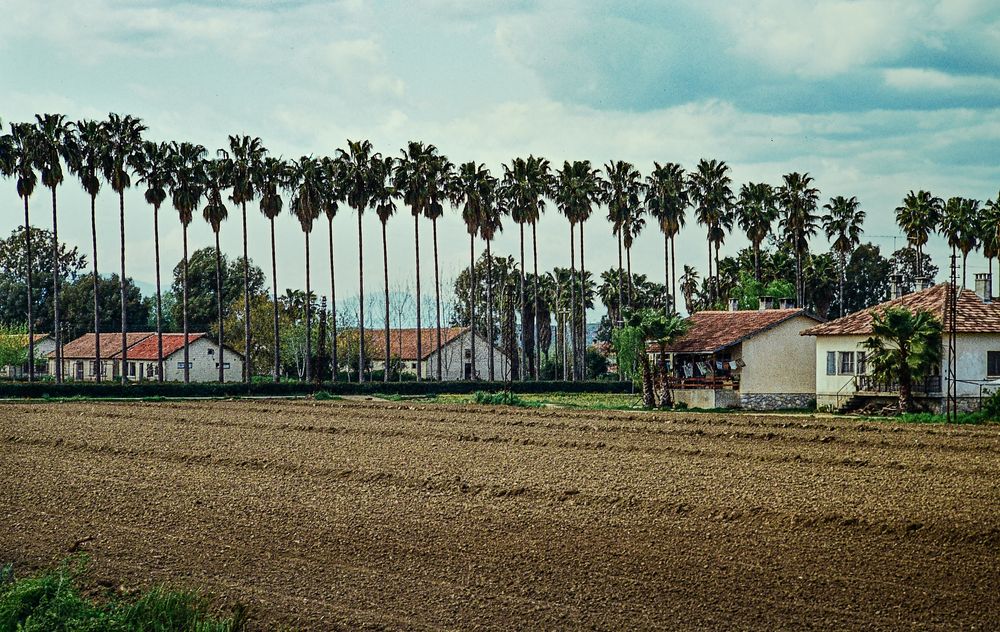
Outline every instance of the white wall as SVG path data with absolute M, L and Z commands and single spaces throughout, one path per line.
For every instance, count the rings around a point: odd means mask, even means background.
M 472 336 L 471 331 L 467 331 L 441 348 L 442 380 L 465 380 L 464 370 L 465 360 L 465 350 L 471 349 Z M 489 354 L 492 349 L 494 359 L 494 376 L 497 381 L 509 379 L 510 368 L 506 356 L 498 349 L 489 344 L 488 340 L 477 332 L 476 337 L 476 372 L 478 379 L 485 380 L 489 378 Z M 429 355 L 423 366 L 423 376 L 430 378 L 436 378 L 437 372 L 437 351 Z
M 862 344 L 869 336 L 802 336 L 815 340 L 815 378 L 816 384 L 817 406 L 841 406 L 855 391 L 854 384 L 851 383 L 855 375 L 827 375 L 827 367 L 826 360 L 828 351 L 841 352 L 852 352 L 864 351 Z M 839 354 L 837 368 L 839 372 Z
M 814 338 L 800 335 L 803 330 L 816 324 L 815 320 L 801 315 L 789 319 L 773 328 L 750 338 L 742 343 L 742 359 L 746 364 L 740 375 L 740 391 L 744 393 L 772 393 L 777 394 L 816 393 L 816 355 Z
M 217 344 L 207 337 L 203 337 L 189 344 L 189 360 L 192 365 L 189 372 L 190 382 L 209 382 L 218 380 L 218 368 L 217 363 L 219 352 Z M 164 379 L 168 381 L 184 381 L 184 369 L 179 367 L 184 358 L 184 352 L 182 348 L 164 359 Z M 232 351 L 226 348 L 223 361 L 229 364 L 229 368 L 224 370 L 224 378 L 226 382 L 238 382 L 242 380 L 243 365 L 242 358 Z

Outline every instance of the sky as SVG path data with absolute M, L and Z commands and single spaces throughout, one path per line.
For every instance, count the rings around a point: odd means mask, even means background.
M 703 157 L 727 161 L 735 187 L 752 180 L 780 184 L 782 174 L 797 171 L 812 174 L 824 202 L 835 195 L 857 196 L 868 215 L 865 236 L 888 253 L 905 242 L 894 222 L 894 209 L 910 189 L 927 189 L 940 197 L 995 198 L 1000 190 L 1000 4 L 993 0 L 762 0 L 746 1 L 446 0 L 376 1 L 242 0 L 193 2 L 89 0 L 0 0 L 0 117 L 5 123 L 52 111 L 74 118 L 103 118 L 111 111 L 142 117 L 150 140 L 193 140 L 213 150 L 224 146 L 230 133 L 259 136 L 274 156 L 331 155 L 349 139 L 367 138 L 384 154 L 396 156 L 409 139 L 433 143 L 455 163 L 477 160 L 499 175 L 502 163 L 516 156 L 543 155 L 558 167 L 564 160 L 631 161 L 646 175 L 656 160 L 692 167 Z M 126 196 L 127 273 L 146 285 L 154 280 L 151 209 L 134 189 Z M 357 218 L 345 206 L 335 220 L 338 297 L 358 293 Z M 60 190 L 60 236 L 89 252 L 89 205 L 78 184 L 70 178 Z M 279 288 L 304 287 L 303 234 L 289 215 L 278 220 Z M 413 284 L 413 226 L 403 207 L 388 226 L 390 285 Z M 540 269 L 568 264 L 569 227 L 550 203 L 538 225 Z M 439 222 L 442 278 L 453 278 L 468 261 L 468 238 L 456 210 Z M 601 208 L 586 228 L 588 270 L 605 270 L 618 262 L 616 245 Z M 633 271 L 663 280 L 662 237 L 649 225 L 633 248 Z M 369 212 L 364 227 L 366 293 L 382 291 L 379 221 Z M 115 262 L 118 245 L 117 201 L 107 193 L 98 199 L 100 258 Z M 678 245 L 678 263 L 706 269 L 705 230 L 690 220 Z M 164 275 L 180 257 L 180 226 L 168 208 L 160 225 Z M 265 221 L 252 205 L 250 211 L 250 258 L 267 270 L 270 257 Z M 12 180 L 0 181 L 0 235 L 16 228 L 21 211 Z M 329 287 L 324 230 L 314 233 L 313 285 L 323 293 Z M 241 248 L 240 224 L 233 207 L 221 234 L 223 249 L 235 255 Z M 421 277 L 426 288 L 433 272 L 429 222 L 421 229 Z M 517 227 L 508 223 L 493 252 L 517 254 Z M 197 220 L 190 231 L 192 249 L 213 244 L 209 224 Z M 51 211 L 43 194 L 32 198 L 35 225 L 51 227 Z M 946 248 L 938 237 L 927 250 L 944 269 Z M 747 242 L 739 233 L 728 237 L 725 252 L 734 253 Z M 987 270 L 983 258 L 971 257 L 968 274 Z

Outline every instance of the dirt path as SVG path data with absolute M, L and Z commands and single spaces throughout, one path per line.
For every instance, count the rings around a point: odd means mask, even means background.
M 226 600 L 249 602 L 261 630 L 278 623 L 312 629 L 764 628 L 947 629 L 1000 628 L 1000 427 L 905 426 L 777 416 L 605 413 L 345 401 L 256 401 L 221 402 L 0 404 L 0 557 L 31 566 L 50 565 L 82 538 L 93 559 L 95 581 L 166 582 L 201 586 Z

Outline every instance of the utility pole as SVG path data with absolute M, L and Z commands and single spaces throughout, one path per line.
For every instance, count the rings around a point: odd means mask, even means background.
M 947 297 L 945 322 L 948 332 L 947 371 L 946 375 L 947 387 L 946 418 L 949 423 L 957 421 L 957 305 L 959 294 L 957 283 L 957 255 L 953 246 L 950 267 L 950 280 Z

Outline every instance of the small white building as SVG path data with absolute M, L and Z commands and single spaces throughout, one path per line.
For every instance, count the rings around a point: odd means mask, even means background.
M 903 308 L 913 312 L 928 311 L 943 323 L 942 362 L 947 367 L 949 356 L 947 340 L 950 323 L 946 308 L 950 284 L 942 283 L 924 290 L 901 296 L 872 307 L 805 330 L 802 335 L 815 337 L 817 405 L 836 410 L 857 408 L 869 401 L 888 400 L 898 397 L 898 384 L 881 383 L 869 373 L 863 344 L 872 334 L 872 315 L 891 307 Z M 959 291 L 956 307 L 956 384 L 960 409 L 970 410 L 978 408 L 982 396 L 991 394 L 1000 384 L 995 383 L 1000 377 L 1000 304 L 993 302 L 990 296 L 988 275 L 977 275 L 977 293 L 964 288 Z M 935 366 L 926 378 L 913 384 L 914 397 L 918 404 L 935 411 L 944 409 L 946 389 L 941 366 Z
M 440 355 L 442 370 L 442 380 L 451 381 L 474 379 L 484 380 L 489 378 L 489 357 L 493 354 L 494 376 L 497 381 L 509 379 L 510 365 L 506 354 L 477 331 L 475 338 L 475 366 L 473 371 L 472 336 L 471 329 L 467 327 L 450 327 L 441 329 L 441 349 L 437 349 L 437 330 L 433 327 L 421 329 L 421 350 L 418 358 L 416 329 L 389 329 L 390 358 L 402 362 L 402 372 L 415 375 L 419 361 L 423 377 L 436 379 L 438 359 Z M 366 343 L 372 370 L 382 370 L 384 366 L 385 344 L 384 330 L 374 329 L 366 333 Z
M 48 365 L 44 361 L 50 352 L 54 352 L 56 345 L 53 336 L 43 333 L 35 333 L 34 338 L 34 350 L 36 361 L 36 375 L 47 375 Z M 21 364 L 8 366 L 0 368 L 0 375 L 9 379 L 26 379 L 29 374 L 29 366 L 27 361 Z M 29 347 L 27 334 L 14 334 L 5 336 L 8 340 L 4 342 L 22 348 L 26 358 Z

